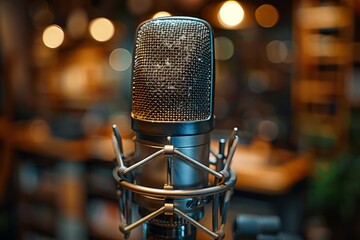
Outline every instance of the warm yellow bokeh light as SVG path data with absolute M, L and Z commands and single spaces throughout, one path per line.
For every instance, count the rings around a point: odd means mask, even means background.
M 256 9 L 255 14 L 256 21 L 257 21 L 259 25 L 263 27 L 268 28 L 272 27 L 278 22 L 279 16 L 277 9 L 273 6 L 269 4 L 264 4 L 262 5 Z
M 47 140 L 51 133 L 50 127 L 49 126 L 45 121 L 38 119 L 36 119 L 30 123 L 29 133 L 31 138 L 36 142 L 41 143 Z
M 64 32 L 61 27 L 60 27 L 57 25 L 49 25 L 44 31 L 42 37 L 44 43 L 47 47 L 52 48 L 56 48 L 60 46 L 63 43 L 64 39 Z
M 98 41 L 103 42 L 107 41 L 112 38 L 115 32 L 115 28 L 113 24 L 109 19 L 105 18 L 97 18 L 93 20 L 92 20 L 89 27 L 90 33 L 93 38 Z
M 153 15 L 152 19 L 153 17 L 153 19 L 156 18 L 170 16 L 172 15 L 168 12 L 164 11 L 161 11 Z
M 236 1 L 227 1 L 222 4 L 218 14 L 218 19 L 220 23 L 223 27 L 229 28 L 233 28 L 240 24 L 244 18 L 244 10 L 242 6 Z

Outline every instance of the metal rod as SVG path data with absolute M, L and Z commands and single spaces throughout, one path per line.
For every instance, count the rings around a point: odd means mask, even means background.
M 233 144 L 233 142 L 235 138 L 236 135 L 237 137 L 238 133 L 238 128 L 236 127 L 235 126 L 229 138 L 229 142 L 227 152 L 227 156 L 225 157 L 228 157 L 230 149 Z
M 117 139 L 115 135 L 113 135 L 112 138 L 113 147 L 116 158 L 117 165 L 118 165 L 120 169 L 126 169 L 126 167 L 123 160 L 123 157 L 120 151 L 118 144 Z
M 164 149 L 162 149 L 154 153 L 140 161 L 130 166 L 123 171 L 123 173 L 124 175 L 132 171 L 138 167 L 143 165 L 147 163 L 148 161 L 152 160 L 163 153 L 164 153 Z
M 178 215 L 185 219 L 191 224 L 199 229 L 203 231 L 213 238 L 217 239 L 219 237 L 218 234 L 215 233 L 211 231 L 192 218 L 188 216 L 180 210 L 176 208 L 174 208 L 174 212 Z
M 219 139 L 219 154 L 217 156 L 216 170 L 219 171 L 223 169 L 225 154 L 225 146 L 226 142 L 225 139 L 221 138 L 223 139 Z
M 221 173 L 217 172 L 210 168 L 195 160 L 186 155 L 179 151 L 180 150 L 175 149 L 174 152 L 174 154 L 191 163 L 213 175 L 217 178 L 221 179 L 224 176 Z
M 123 197 L 123 189 L 119 186 L 121 185 L 117 184 L 116 191 L 118 199 L 118 203 L 120 212 L 119 216 L 120 218 L 120 223 L 122 224 L 126 224 L 126 221 L 124 215 L 124 206 L 123 202 L 124 204 Z
M 239 139 L 237 135 L 236 135 L 233 142 L 232 141 L 232 145 L 228 153 L 228 155 L 226 159 L 225 165 L 223 169 L 227 172 L 231 164 L 233 156 L 234 156 L 238 142 L 239 142 Z
M 124 158 L 124 154 L 123 149 L 122 139 L 119 131 L 118 130 L 117 126 L 114 124 L 112 127 L 114 135 L 117 141 L 117 144 L 119 148 L 119 152 L 120 152 L 122 158 Z
M 217 193 L 214 195 L 214 199 L 212 203 L 212 207 L 213 219 L 212 217 L 213 230 L 214 232 L 218 230 L 219 210 L 219 198 L 221 201 L 220 196 L 220 195 L 221 194 Z M 216 170 L 219 171 L 223 168 L 225 155 L 225 146 L 226 142 L 225 139 L 221 138 L 220 140 L 219 138 L 219 153 L 216 158 L 217 159 L 216 166 Z M 214 181 L 214 186 L 215 186 L 219 183 L 218 179 L 215 178 Z
M 216 193 L 220 193 L 225 191 L 231 188 L 235 185 L 236 179 L 236 175 L 233 171 L 229 171 L 231 177 L 225 182 L 220 185 L 205 188 L 189 190 L 170 190 L 154 188 L 147 187 L 138 185 L 128 182 L 124 179 L 120 179 L 119 182 L 120 185 L 136 193 L 142 194 L 146 196 L 160 197 L 177 198 L 195 197 L 212 195 Z M 114 176 L 114 170 L 113 173 Z M 116 180 L 116 175 L 115 178 Z
M 226 191 L 225 195 L 224 202 L 221 214 L 221 225 L 225 225 L 227 218 L 227 214 L 229 206 L 230 200 L 232 194 L 232 190 L 231 189 L 227 191 Z
M 170 155 L 167 160 L 167 187 L 172 187 L 173 185 L 173 173 L 172 171 L 173 167 L 173 163 L 172 158 Z M 167 145 L 171 145 L 171 138 L 169 135 L 167 138 L 167 143 L 166 143 Z M 172 145 L 172 149 L 174 148 Z
M 218 230 L 218 216 L 219 200 L 219 194 L 215 194 L 214 197 L 214 199 L 212 203 L 212 228 L 214 232 Z
M 126 210 L 125 208 L 126 214 L 126 221 L 127 223 L 131 223 L 132 221 L 132 192 L 130 190 L 126 190 L 125 192 L 126 196 L 126 200 L 125 205 L 126 203 Z
M 131 224 L 124 227 L 123 228 L 124 232 L 128 232 L 145 222 L 154 218 L 163 213 L 165 209 L 165 206 L 164 206 L 159 209 L 151 213 L 135 222 Z

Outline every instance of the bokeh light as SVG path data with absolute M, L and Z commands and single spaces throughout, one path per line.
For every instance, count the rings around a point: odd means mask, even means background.
M 64 32 L 60 26 L 56 25 L 49 25 L 44 31 L 42 36 L 43 42 L 47 47 L 52 48 L 56 48 L 60 46 L 63 43 L 64 39 Z
M 59 76 L 60 79 L 59 84 L 59 89 L 65 97 L 70 99 L 71 98 L 77 97 L 83 95 L 86 91 L 87 87 L 87 80 L 88 78 L 86 70 L 80 66 L 71 66 L 64 69 L 62 73 Z
M 88 23 L 88 19 L 86 11 L 82 9 L 74 9 L 76 10 L 72 11 L 68 18 L 67 23 L 67 31 L 70 37 L 74 39 L 77 39 L 85 35 L 87 28 Z
M 273 63 L 279 63 L 283 62 L 287 59 L 288 55 L 288 48 L 286 44 L 282 41 L 278 40 L 274 40 L 270 42 L 269 42 L 266 47 L 266 54 L 269 61 Z
M 319 41 L 319 51 L 321 52 L 317 53 L 321 56 L 331 57 L 335 57 L 339 55 L 340 49 L 341 44 L 339 43 L 339 39 L 333 36 L 323 35 L 321 35 Z
M 263 4 L 256 9 L 255 14 L 255 18 L 258 24 L 263 27 L 268 28 L 272 27 L 278 22 L 279 18 L 279 14 L 276 8 L 273 6 L 269 4 Z
M 265 72 L 261 71 L 253 71 L 249 74 L 248 83 L 249 89 L 253 92 L 259 94 L 264 92 L 268 90 L 270 84 L 268 75 Z
M 273 121 L 269 120 L 265 120 L 261 121 L 258 127 L 258 133 L 260 137 L 261 138 L 268 141 L 272 141 L 276 139 L 279 135 L 279 127 L 277 123 Z
M 112 68 L 117 71 L 124 71 L 128 69 L 131 65 L 132 56 L 128 50 L 123 48 L 118 48 L 114 50 L 113 50 L 110 55 L 109 58 L 109 63 Z
M 156 12 L 158 13 L 154 14 L 152 18 L 156 18 L 170 16 L 172 15 L 168 12 L 164 11 L 159 11 L 161 12 Z
M 130 12 L 138 16 L 144 14 L 148 11 L 150 10 L 153 5 L 153 0 L 128 0 L 127 2 L 127 6 Z
M 31 122 L 29 132 L 32 139 L 36 142 L 40 143 L 46 141 L 46 139 L 48 139 L 51 133 L 51 132 L 50 128 L 46 122 L 40 119 L 37 119 Z
M 96 18 L 90 22 L 90 24 L 89 28 L 91 36 L 96 40 L 100 42 L 104 42 L 107 41 L 112 38 L 115 32 L 115 28 L 113 24 L 109 19 L 105 18 Z
M 176 0 L 176 4 L 182 8 L 188 11 L 192 11 L 194 12 L 199 10 L 206 2 L 206 0 Z
M 215 51 L 215 59 L 218 60 L 227 60 L 231 58 L 233 56 L 234 52 L 234 47 L 233 43 L 229 38 L 225 37 L 217 37 L 214 39 Z
M 35 1 L 31 6 L 29 10 L 29 14 L 32 19 L 34 27 L 41 29 L 45 27 L 46 26 L 50 25 L 53 20 L 54 16 L 53 12 L 51 11 L 47 2 L 45 1 Z
M 218 15 L 218 19 L 221 25 L 226 28 L 233 28 L 237 26 L 241 23 L 244 18 L 244 10 L 242 6 L 236 1 L 225 1 L 220 8 Z

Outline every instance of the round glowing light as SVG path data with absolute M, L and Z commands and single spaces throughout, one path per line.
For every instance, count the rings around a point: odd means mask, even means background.
M 113 24 L 109 19 L 105 18 L 96 18 L 90 22 L 90 24 L 89 28 L 91 36 L 96 40 L 100 42 L 104 42 L 107 41 L 113 37 L 115 30 L 115 28 Z
M 153 0 L 131 0 L 127 1 L 127 6 L 130 12 L 138 16 L 144 14 L 151 9 L 154 3 L 153 4 Z
M 131 65 L 131 61 L 132 59 L 131 55 L 129 51 L 123 48 L 119 48 L 112 51 L 109 57 L 109 63 L 112 68 L 117 71 L 124 71 L 128 69 Z
M 64 32 L 61 27 L 60 27 L 57 25 L 49 25 L 44 31 L 42 37 L 42 39 L 45 45 L 50 48 L 56 48 L 60 46 L 63 42 L 64 40 Z
M 242 6 L 236 1 L 227 1 L 222 4 L 218 14 L 218 19 L 221 25 L 227 28 L 231 28 L 235 27 L 241 23 L 244 17 L 244 10 Z
M 279 128 L 278 124 L 273 121 L 268 120 L 265 120 L 261 121 L 258 127 L 258 130 L 260 138 L 261 138 L 268 141 L 272 141 L 276 139 L 279 135 Z
M 44 142 L 50 135 L 50 129 L 48 125 L 45 121 L 38 119 L 39 120 L 34 120 L 30 125 L 30 135 L 33 140 L 37 142 Z
M 49 6 L 46 1 L 39 1 L 32 4 L 32 5 L 29 10 L 29 13 L 33 21 L 34 26 L 39 29 L 43 29 L 46 26 L 50 25 L 53 20 L 54 16 L 49 7 Z
M 319 40 L 320 40 L 319 48 L 320 54 L 321 56 L 334 57 L 338 56 L 340 51 L 340 46 L 338 38 L 332 36 L 322 35 L 321 35 Z
M 170 16 L 172 15 L 168 12 L 164 11 L 161 11 L 159 12 L 155 14 L 154 14 L 152 18 L 156 18 Z
M 266 47 L 266 55 L 270 62 L 275 63 L 279 63 L 283 62 L 287 59 L 288 55 L 288 48 L 284 42 L 279 40 L 275 40 L 270 42 L 269 42 Z
M 59 89 L 60 91 L 66 98 L 71 99 L 85 93 L 87 88 L 87 82 L 88 76 L 86 70 L 81 66 L 76 65 L 65 68 L 59 75 Z
M 69 36 L 75 39 L 77 39 L 83 36 L 86 32 L 88 23 L 88 19 L 86 11 L 82 9 L 76 9 L 72 12 L 71 12 L 68 18 L 67 23 L 67 29 Z
M 249 89 L 253 92 L 259 94 L 264 92 L 268 90 L 269 89 L 270 81 L 268 76 L 265 72 L 261 71 L 254 71 L 249 74 L 248 83 Z
M 277 9 L 273 6 L 269 4 L 264 4 L 262 5 L 256 9 L 255 14 L 255 18 L 259 25 L 263 27 L 268 28 L 272 27 L 277 23 L 279 19 L 279 15 Z
M 224 61 L 229 59 L 233 56 L 234 52 L 234 46 L 232 42 L 229 38 L 225 37 L 217 37 L 214 39 L 215 51 L 215 59 Z

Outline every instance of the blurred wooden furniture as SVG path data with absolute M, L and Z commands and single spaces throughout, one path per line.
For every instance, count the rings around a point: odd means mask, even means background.
M 354 1 L 350 0 L 331 1 L 309 0 L 299 0 L 294 5 L 294 31 L 296 50 L 296 69 L 292 87 L 293 105 L 294 112 L 293 121 L 296 130 L 294 134 L 299 140 L 299 145 L 306 149 L 312 149 L 316 152 L 330 155 L 345 149 L 348 145 L 349 113 L 349 106 L 347 94 L 347 88 L 352 69 L 353 57 L 354 10 L 353 6 Z
M 269 143 L 257 140 L 255 140 L 251 145 L 247 146 L 242 145 L 238 147 L 233 160 L 232 165 L 233 170 L 236 172 L 237 178 L 235 189 L 267 194 L 281 194 L 285 193 L 298 182 L 306 178 L 309 174 L 311 170 L 311 158 L 309 154 L 305 153 L 296 153 L 286 150 L 272 147 Z

